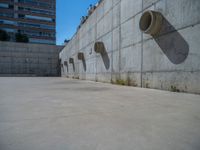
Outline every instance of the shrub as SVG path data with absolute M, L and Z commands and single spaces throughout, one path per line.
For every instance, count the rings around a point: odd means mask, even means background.
M 10 39 L 10 38 L 7 32 L 3 30 L 0 30 L 0 41 L 9 41 Z
M 21 42 L 28 43 L 29 41 L 29 37 L 28 39 L 27 35 L 19 33 L 17 33 L 15 34 L 16 42 Z

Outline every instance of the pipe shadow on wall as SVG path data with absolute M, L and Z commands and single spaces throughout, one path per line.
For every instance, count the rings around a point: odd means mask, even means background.
M 110 60 L 107 52 L 105 50 L 104 53 L 101 53 L 101 56 L 103 60 L 105 68 L 108 70 L 110 66 Z
M 58 76 L 61 76 L 62 68 L 61 60 L 60 57 L 58 61 L 57 68 L 56 66 Z
M 168 20 L 163 16 L 163 24 L 159 33 L 158 34 L 153 36 L 154 39 L 159 46 L 162 50 L 164 53 L 173 64 L 179 64 L 185 61 L 188 56 L 189 52 L 189 46 L 187 42 L 182 36 Z
M 74 62 L 72 63 L 73 67 L 73 72 L 75 72 L 75 66 Z
M 69 72 L 68 63 L 67 61 L 64 61 L 64 65 L 65 65 L 67 69 L 67 74 Z
M 85 58 L 84 53 L 80 52 L 78 54 L 78 60 L 81 60 L 82 62 L 84 71 L 86 71 L 87 67 L 86 69 L 86 62 Z
M 87 70 L 86 65 L 86 61 L 84 56 L 82 60 L 84 71 L 86 71 Z
M 110 67 L 110 60 L 107 52 L 105 46 L 103 42 L 96 42 L 95 45 L 95 51 L 96 53 L 100 53 L 105 67 L 107 71 Z
M 62 72 L 63 73 L 64 72 L 64 68 L 62 63 L 61 65 L 61 70 L 60 74 Z
M 75 66 L 74 59 L 72 58 L 70 58 L 69 61 L 70 64 L 72 64 L 73 70 L 74 73 L 75 71 Z

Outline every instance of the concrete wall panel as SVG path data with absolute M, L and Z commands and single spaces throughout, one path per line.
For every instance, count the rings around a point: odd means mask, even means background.
M 51 45 L 31 44 L 18 43 L 6 42 L 0 42 L 0 76 L 30 76 L 58 76 L 59 74 L 60 67 L 59 62 L 59 57 L 58 55 L 60 51 L 63 47 L 55 46 Z
M 74 73 L 72 68 L 69 67 L 69 73 L 62 72 L 62 76 L 77 77 L 82 79 L 105 82 L 110 82 L 135 86 L 175 91 L 181 91 L 195 93 L 200 93 L 200 82 L 198 77 L 200 70 L 200 53 L 199 49 L 200 23 L 200 0 L 115 0 L 103 0 L 93 13 L 77 32 L 59 55 L 63 63 L 65 60 L 76 56 L 78 52 L 83 52 L 85 56 L 86 71 L 83 67 L 83 63 L 79 60 L 75 59 L 75 64 L 76 68 Z M 139 28 L 139 23 L 142 13 L 148 10 L 152 10 L 159 11 L 163 16 L 163 23 L 160 32 L 155 36 L 142 33 Z M 104 59 L 101 54 L 94 52 L 94 46 L 95 42 L 103 42 L 105 48 Z M 107 65 L 109 61 L 109 66 L 106 67 L 104 62 L 105 58 L 107 54 Z

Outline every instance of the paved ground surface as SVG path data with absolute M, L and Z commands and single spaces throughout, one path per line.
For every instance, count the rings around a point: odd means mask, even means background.
M 84 81 L 72 80 L 61 78 L 0 78 L 0 150 L 200 150 L 200 96 L 196 95 L 177 93 L 120 86 Z

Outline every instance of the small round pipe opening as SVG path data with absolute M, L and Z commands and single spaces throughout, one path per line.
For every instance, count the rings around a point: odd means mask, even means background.
M 66 61 L 64 61 L 64 66 L 66 66 L 67 67 L 67 71 L 68 73 L 68 62 Z
M 73 58 L 69 58 L 69 63 L 73 64 L 74 63 L 74 59 Z
M 140 20 L 140 29 L 144 32 L 148 30 L 152 23 L 153 18 L 152 17 L 151 13 L 148 11 L 149 12 L 145 12 L 142 16 Z
M 105 51 L 104 43 L 102 42 L 96 42 L 94 46 L 94 49 L 96 53 L 104 53 Z
M 83 60 L 84 58 L 84 54 L 81 52 L 79 52 L 78 55 L 78 60 Z
M 163 17 L 161 13 L 159 12 L 153 11 L 149 10 L 151 11 L 147 11 L 143 13 L 141 18 L 140 21 L 139 26 L 141 31 L 147 34 L 156 35 L 158 34 L 161 29 L 163 21 Z
M 66 61 L 64 61 L 64 65 L 67 66 L 68 66 L 68 62 Z

